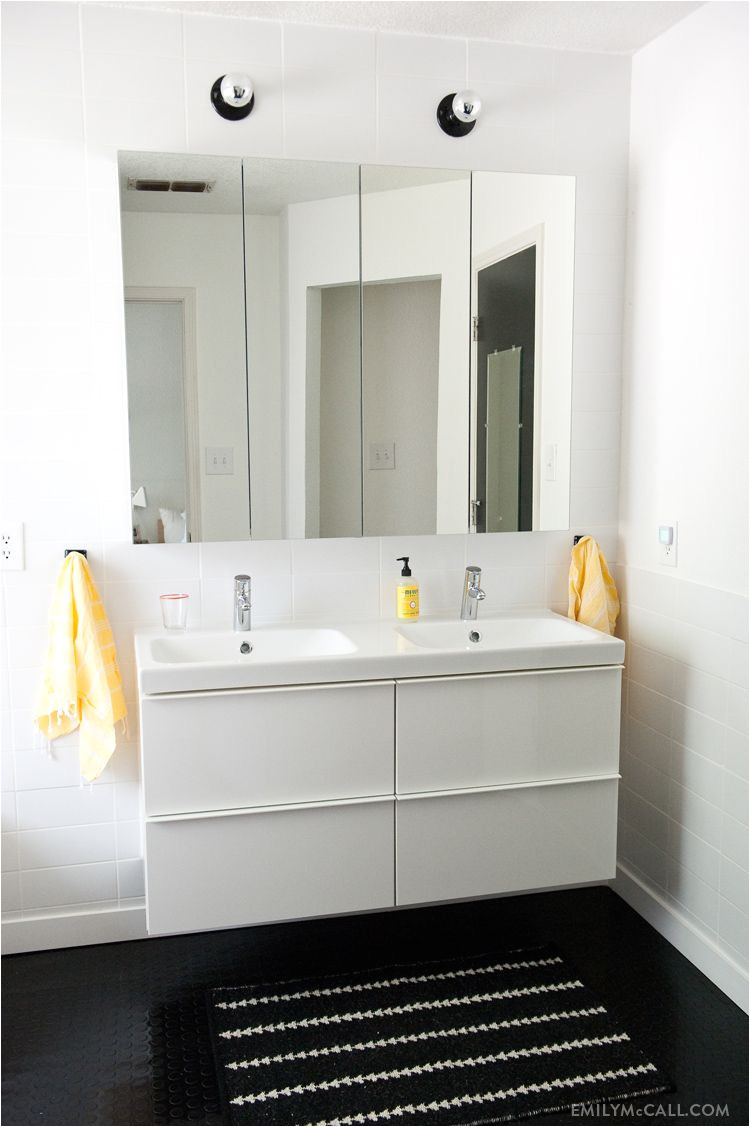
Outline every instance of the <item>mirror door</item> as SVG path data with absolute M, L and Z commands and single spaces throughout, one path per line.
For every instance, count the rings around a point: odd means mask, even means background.
M 135 541 L 245 540 L 250 534 L 244 272 L 242 246 L 242 172 L 240 159 L 145 153 L 119 154 L 123 267 L 126 300 L 127 354 L 132 520 Z
M 119 157 L 124 281 L 129 294 L 150 292 L 163 309 L 127 313 L 132 524 L 136 541 L 268 539 L 408 535 L 568 528 L 575 186 L 571 177 L 268 159 L 122 152 Z M 150 318 L 169 319 L 168 302 L 176 302 L 173 357 L 167 362 Z M 182 339 L 181 369 L 175 343 Z

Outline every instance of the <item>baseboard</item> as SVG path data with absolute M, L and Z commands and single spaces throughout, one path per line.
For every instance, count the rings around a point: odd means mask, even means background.
M 744 1011 L 748 1013 L 748 972 L 723 951 L 704 933 L 644 883 L 625 864 L 618 864 L 616 876 L 609 886 Z M 103 911 L 68 912 L 9 919 L 2 924 L 2 955 L 42 950 L 147 938 L 145 905 L 137 904 Z
M 46 914 L 2 921 L 2 955 L 15 954 L 50 949 L 115 942 L 146 938 L 146 913 L 143 904 L 100 911 L 68 912 L 57 914 Z
M 635 875 L 626 865 L 618 863 L 617 874 L 611 884 L 614 891 L 645 919 L 665 938 L 744 1011 L 748 1013 L 748 972 L 672 905 L 663 900 L 656 891 L 650 888 Z
M 2 955 L 147 938 L 145 904 L 142 900 L 118 907 L 97 907 L 88 905 L 78 910 L 72 909 L 36 913 L 25 917 L 20 913 L 8 913 L 2 920 Z M 559 892 L 568 889 L 608 885 L 608 881 L 594 881 L 583 884 L 559 885 L 503 894 L 503 897 L 537 894 L 541 892 Z M 435 901 L 434 906 L 484 899 L 498 899 L 494 894 L 486 897 L 470 897 L 449 901 Z M 390 908 L 392 912 L 408 911 L 416 907 L 424 908 L 432 905 L 424 903 Z M 305 919 L 331 919 L 332 914 L 318 917 L 301 917 Z M 177 932 L 164 934 L 199 934 L 199 932 Z M 215 928 L 210 930 L 231 930 L 241 925 L 232 925 L 231 929 Z M 270 924 L 276 922 L 295 922 L 287 919 L 282 921 L 265 921 Z M 373 909 L 372 914 L 383 912 L 383 908 Z M 371 912 L 357 913 L 365 916 Z M 344 916 L 353 913 L 339 913 Z

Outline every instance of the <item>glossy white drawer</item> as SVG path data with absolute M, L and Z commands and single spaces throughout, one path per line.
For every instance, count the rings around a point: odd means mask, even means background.
M 512 783 L 607 774 L 618 771 L 621 670 L 617 667 L 540 672 L 496 674 L 397 682 L 397 793 L 405 793 L 482 787 Z
M 397 840 L 397 904 L 402 905 L 474 897 L 609 879 L 615 875 L 617 808 L 617 779 L 501 789 L 493 791 L 398 799 L 396 814 Z
M 146 866 L 147 926 L 150 934 L 213 929 L 312 916 L 385 908 L 394 906 L 394 803 L 393 799 L 327 805 L 146 822 Z
M 378 682 L 145 697 L 141 703 L 144 796 L 146 816 L 363 797 L 394 793 L 393 730 L 394 682 Z

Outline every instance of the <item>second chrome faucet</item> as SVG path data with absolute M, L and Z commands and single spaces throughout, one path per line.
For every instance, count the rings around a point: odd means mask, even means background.
M 485 599 L 487 594 L 480 587 L 481 573 L 481 568 L 476 566 L 467 566 L 465 573 L 460 616 L 461 621 L 473 620 L 477 618 L 479 602 Z
M 235 632 L 249 632 L 251 628 L 251 576 L 244 574 L 234 576 L 234 601 L 233 628 Z

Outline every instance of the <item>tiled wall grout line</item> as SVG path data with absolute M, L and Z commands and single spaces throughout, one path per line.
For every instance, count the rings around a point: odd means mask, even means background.
M 281 111 L 282 133 L 282 152 L 284 156 L 288 156 L 287 149 L 287 117 L 286 94 L 286 36 L 285 23 L 279 20 L 280 34 L 280 56 L 282 80 L 281 85 Z
M 180 17 L 182 44 L 182 71 L 183 87 L 185 143 L 186 151 L 190 153 L 190 126 L 189 115 L 187 111 L 189 87 L 188 86 L 188 59 L 187 55 L 186 20 L 185 14 L 181 14 Z
M 624 836 L 620 849 L 627 864 L 638 870 L 646 884 L 656 888 L 723 949 L 739 954 L 727 931 L 733 920 L 747 919 L 746 902 L 737 904 L 725 895 L 724 872 L 731 859 L 726 856 L 725 832 L 734 823 L 734 833 L 747 834 L 746 826 L 731 819 L 727 805 L 728 797 L 747 793 L 747 781 L 727 767 L 727 750 L 730 731 L 746 746 L 746 737 L 729 724 L 728 693 L 747 694 L 737 683 L 743 679 L 742 670 L 727 657 L 724 665 L 711 672 L 696 668 L 693 658 L 671 639 L 670 632 L 676 622 L 682 631 L 722 648 L 738 663 L 747 647 L 721 630 L 695 624 L 695 614 L 686 604 L 681 613 L 679 598 L 704 592 L 718 606 L 725 606 L 728 597 L 742 606 L 746 601 L 658 571 L 624 567 L 625 609 L 643 613 L 649 633 L 641 638 L 641 618 L 629 616 L 629 644 L 636 649 L 629 656 L 629 682 L 642 692 L 642 714 L 634 716 L 632 700 L 625 719 L 627 750 L 622 761 L 624 803 L 619 816 Z M 637 762 L 652 771 L 669 789 L 662 803 L 649 802 L 648 779 L 630 778 Z M 669 759 L 651 762 L 649 743 L 669 740 Z M 709 697 L 692 697 L 688 679 L 694 670 Z M 693 733 L 697 747 L 689 747 L 693 739 L 676 726 L 683 719 L 704 726 Z M 664 684 L 649 686 L 649 662 L 655 662 L 654 670 L 666 670 Z M 636 742 L 628 738 L 630 723 L 637 724 L 640 735 Z M 657 723 L 669 713 L 669 730 L 665 737 Z M 636 578 L 649 598 L 630 592 Z M 660 605 L 656 591 L 672 596 Z M 682 774 L 685 767 L 699 771 L 699 775 Z M 638 844 L 638 858 L 631 851 L 630 841 Z M 711 781 L 711 797 L 706 797 L 704 785 Z M 666 639 L 663 649 L 656 649 L 660 635 Z M 697 653 L 702 666 L 707 664 L 705 657 Z M 728 618 L 727 626 L 737 633 Z

